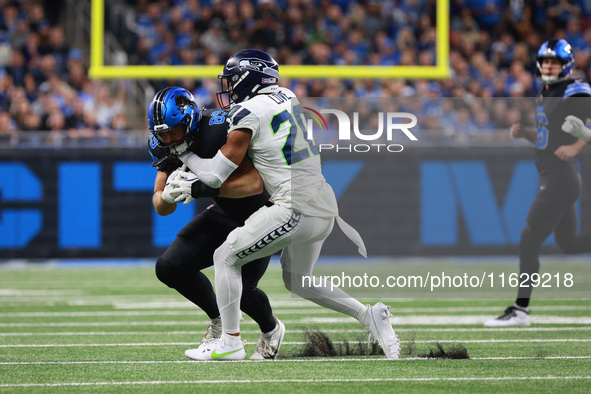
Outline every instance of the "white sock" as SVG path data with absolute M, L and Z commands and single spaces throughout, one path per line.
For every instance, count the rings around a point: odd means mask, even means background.
M 234 347 L 240 344 L 241 344 L 241 339 L 240 335 L 236 336 L 230 335 L 226 333 L 222 333 L 221 337 L 223 341 L 226 346 Z
M 279 324 L 276 324 L 275 328 L 272 330 L 266 333 L 262 333 L 262 336 L 269 338 L 270 337 L 274 334 L 276 333 L 279 328 Z
M 523 307 L 516 304 L 514 304 L 514 308 L 515 308 L 522 311 L 527 312 L 528 312 L 528 307 Z
M 365 309 L 358 314 L 358 316 L 354 316 L 357 320 L 361 322 L 368 329 L 371 321 L 369 312 L 371 307 L 369 306 L 365 306 Z

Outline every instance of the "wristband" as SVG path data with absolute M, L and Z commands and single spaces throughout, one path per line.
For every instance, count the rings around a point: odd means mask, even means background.
M 219 189 L 215 189 L 208 186 L 202 183 L 199 179 L 191 184 L 191 195 L 193 198 L 208 197 L 217 197 L 219 194 Z

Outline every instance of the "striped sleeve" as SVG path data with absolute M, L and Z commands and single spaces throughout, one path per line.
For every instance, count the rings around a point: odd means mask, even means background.
M 591 87 L 588 83 L 584 82 L 574 82 L 567 87 L 564 93 L 563 98 L 565 98 L 577 95 L 578 96 L 591 96 Z

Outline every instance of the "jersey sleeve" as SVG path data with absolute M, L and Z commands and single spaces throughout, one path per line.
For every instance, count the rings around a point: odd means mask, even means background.
M 236 105 L 231 110 L 228 115 L 228 133 L 236 129 L 247 129 L 252 131 L 254 139 L 260 128 L 260 118 L 249 109 L 245 107 L 240 105 Z
M 227 111 L 222 111 L 202 110 L 202 115 L 199 126 L 199 137 L 194 150 L 201 158 L 212 158 L 216 155 L 218 151 L 225 143 L 227 139 Z

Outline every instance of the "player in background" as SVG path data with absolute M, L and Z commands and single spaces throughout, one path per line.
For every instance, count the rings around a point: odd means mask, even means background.
M 175 156 L 190 149 L 203 157 L 212 157 L 226 141 L 226 112 L 205 109 L 200 112 L 191 93 L 181 87 L 168 87 L 157 93 L 149 107 L 149 125 L 152 135 L 149 141 L 149 151 L 158 170 L 156 175 L 153 202 L 156 212 L 160 215 L 169 215 L 175 211 L 177 202 L 189 203 L 193 198 L 179 198 L 181 190 L 176 187 L 178 179 L 191 179 L 195 197 L 213 197 L 214 203 L 191 220 L 177 235 L 174 241 L 158 259 L 156 265 L 156 274 L 160 281 L 177 291 L 205 311 L 211 320 L 201 346 L 221 336 L 220 314 L 211 283 L 201 270 L 213 265 L 213 254 L 233 229 L 243 225 L 246 218 L 268 202 L 269 194 L 264 191 L 262 179 L 248 158 L 244 159 L 233 175 L 218 189 L 211 189 L 195 179 L 194 174 L 181 169 L 182 163 Z M 285 332 L 285 327 L 273 314 L 266 294 L 256 286 L 266 270 L 270 257 L 266 256 L 254 261 L 242 270 L 244 291 L 240 308 L 260 325 L 261 333 L 253 359 L 268 359 L 276 356 Z M 190 359 L 197 349 L 192 349 L 185 353 Z
M 225 242 L 215 251 L 214 258 L 216 292 L 222 320 L 222 337 L 204 348 L 198 358 L 204 360 L 243 359 L 245 355 L 240 335 L 240 317 L 238 301 L 242 292 L 241 267 L 247 267 L 251 261 L 274 253 L 283 249 L 281 256 L 284 284 L 292 292 L 330 309 L 350 315 L 362 323 L 379 343 L 388 359 L 397 359 L 399 354 L 399 341 L 391 325 L 389 308 L 380 302 L 373 306 L 365 306 L 339 289 L 332 291 L 326 287 L 303 287 L 303 277 L 312 275 L 314 265 L 319 256 L 322 245 L 336 221 L 344 232 L 359 248 L 360 253 L 365 256 L 365 247 L 359 234 L 339 217 L 335 194 L 321 173 L 320 160 L 314 141 L 306 139 L 302 130 L 303 116 L 297 98 L 289 89 L 279 87 L 279 66 L 268 53 L 257 50 L 242 50 L 230 57 L 221 73 L 222 91 L 218 95 L 218 100 L 227 94 L 230 101 L 228 106 L 220 103 L 223 109 L 231 107 L 228 117 L 228 140 L 212 159 L 205 159 L 192 152 L 183 153 L 179 159 L 199 177 L 200 181 L 212 188 L 219 188 L 238 167 L 245 157 L 249 157 L 262 177 L 266 188 L 271 195 L 272 206 L 264 206 L 248 218 L 243 226 L 231 232 Z
M 575 203 L 581 192 L 581 178 L 574 159 L 581 150 L 587 146 L 586 142 L 562 131 L 563 125 L 571 127 L 572 117 L 585 120 L 591 113 L 590 101 L 581 97 L 591 97 L 591 87 L 585 82 L 570 77 L 575 63 L 571 47 L 564 39 L 552 39 L 542 44 L 537 55 L 537 65 L 539 74 L 544 83 L 536 99 L 536 130 L 527 130 L 520 124 L 511 125 L 510 133 L 512 138 L 525 138 L 536 146 L 535 162 L 540 178 L 540 189 L 527 215 L 527 223 L 522 232 L 519 246 L 520 274 L 532 275 L 539 272 L 539 252 L 542 244 L 553 232 L 557 243 L 564 252 L 570 254 L 587 252 L 591 251 L 591 236 L 582 237 L 577 235 L 577 222 Z M 507 308 L 502 316 L 484 322 L 487 327 L 529 326 L 530 322 L 528 309 L 532 288 L 530 280 L 525 287 L 520 287 L 514 305 Z

